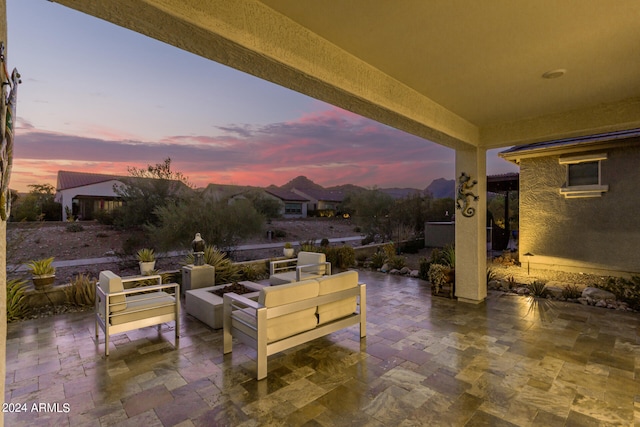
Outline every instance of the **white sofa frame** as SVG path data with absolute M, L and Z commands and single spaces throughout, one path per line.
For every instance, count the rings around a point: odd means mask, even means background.
M 233 338 L 236 338 L 257 351 L 257 377 L 258 381 L 267 377 L 267 360 L 269 356 L 353 325 L 360 324 L 360 338 L 366 337 L 366 285 L 359 282 L 356 287 L 283 305 L 268 308 L 256 302 L 234 293 L 224 293 L 223 332 L 223 341 L 224 355 L 232 352 Z M 358 310 L 353 314 L 319 325 L 314 328 L 271 343 L 267 343 L 267 324 L 270 319 L 320 305 L 342 300 L 353 296 L 357 297 Z M 243 310 L 253 312 L 255 324 L 250 324 L 233 315 L 234 310 Z
M 109 356 L 109 337 L 116 334 L 150 326 L 158 325 L 158 330 L 160 330 L 160 324 L 175 321 L 175 335 L 176 343 L 179 338 L 180 322 L 180 286 L 176 283 L 162 284 L 162 277 L 159 275 L 149 275 L 145 276 L 137 276 L 121 277 L 122 284 L 141 281 L 157 280 L 157 284 L 132 288 L 119 292 L 105 293 L 100 286 L 99 281 L 96 284 L 95 313 L 95 332 L 96 342 L 98 342 L 99 334 L 98 329 L 101 328 L 105 336 L 105 356 Z M 174 302 L 170 304 L 164 303 L 139 310 L 136 312 L 143 312 L 161 307 L 174 306 L 174 312 L 170 314 L 158 315 L 115 325 L 111 325 L 111 319 L 116 316 L 124 314 L 122 311 L 112 313 L 110 308 L 121 303 L 111 301 L 113 297 L 122 296 L 131 296 L 148 292 L 162 292 L 173 289 Z M 150 296 L 149 300 L 158 297 Z M 131 313 L 137 311 L 128 311 L 127 314 Z

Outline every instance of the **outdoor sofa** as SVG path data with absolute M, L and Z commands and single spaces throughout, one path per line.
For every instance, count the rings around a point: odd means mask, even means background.
M 366 285 L 358 282 L 358 273 L 354 271 L 348 271 L 337 274 L 273 287 L 266 287 L 261 290 L 257 302 L 233 293 L 224 293 L 223 332 L 224 355 L 232 351 L 233 339 L 238 339 L 257 351 L 257 380 L 267 377 L 267 357 L 274 354 L 350 326 L 359 324 L 361 338 L 366 337 Z

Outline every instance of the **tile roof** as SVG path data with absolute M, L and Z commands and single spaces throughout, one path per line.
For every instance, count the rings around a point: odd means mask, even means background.
M 640 129 L 630 129 L 621 131 L 611 132 L 592 135 L 582 136 L 562 139 L 535 143 L 518 146 L 513 147 L 499 153 L 500 156 L 509 156 L 513 154 L 525 153 L 526 152 L 540 151 L 551 148 L 566 147 L 583 144 L 595 143 L 629 138 L 640 137 Z
M 62 190 L 80 187 L 113 180 L 121 180 L 127 177 L 122 176 L 91 173 L 66 171 L 58 171 L 57 182 L 57 190 Z
M 268 193 L 284 201 L 298 201 L 305 202 L 310 200 L 300 195 L 287 190 L 282 189 L 274 187 L 269 187 L 264 190 Z
M 327 190 L 323 190 L 310 188 L 293 188 L 303 194 L 312 198 L 319 201 L 340 202 L 344 201 L 344 194 L 341 192 Z

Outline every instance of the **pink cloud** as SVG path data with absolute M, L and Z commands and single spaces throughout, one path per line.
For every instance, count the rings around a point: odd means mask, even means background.
M 99 133 L 105 137 L 93 138 L 39 131 L 30 126 L 23 126 L 18 131 L 15 147 L 14 173 L 11 188 L 23 189 L 29 183 L 55 182 L 57 171 L 62 169 L 126 175 L 128 166 L 142 167 L 160 162 L 170 156 L 175 169 L 185 173 L 196 186 L 204 186 L 210 182 L 262 186 L 273 184 L 280 185 L 299 175 L 305 175 L 319 184 L 327 186 L 349 183 L 366 186 L 425 188 L 434 178 L 454 176 L 454 152 L 449 149 L 337 108 L 330 108 L 324 111 L 306 115 L 296 120 L 265 125 L 233 124 L 218 128 L 222 135 L 170 135 L 157 142 L 134 140 L 127 134 L 123 135 L 107 130 Z

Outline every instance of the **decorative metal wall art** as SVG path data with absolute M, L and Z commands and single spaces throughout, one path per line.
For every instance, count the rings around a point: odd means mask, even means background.
M 0 42 L 0 60 L 2 67 L 0 71 L 2 74 L 2 91 L 0 95 L 0 135 L 1 139 L 0 148 L 0 218 L 5 222 L 9 216 L 11 200 L 9 186 L 12 165 L 14 134 L 13 129 L 16 116 L 17 91 L 18 85 L 21 81 L 19 72 L 14 68 L 11 74 L 8 73 L 5 55 L 5 47 L 4 42 Z
M 479 196 L 475 195 L 471 190 L 477 183 L 477 180 L 471 181 L 471 177 L 463 171 L 458 179 L 456 208 L 461 211 L 462 215 L 466 217 L 472 217 L 475 213 L 475 207 L 470 206 L 471 200 L 475 201 L 479 201 Z

